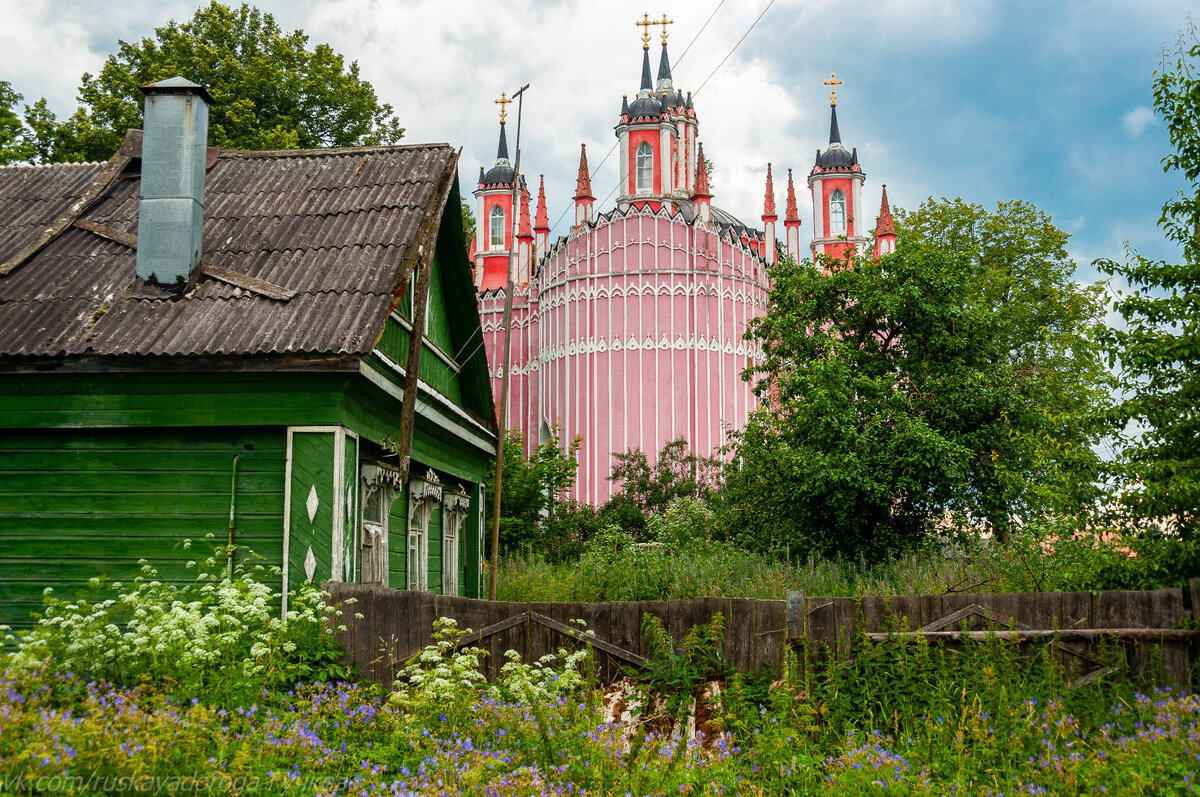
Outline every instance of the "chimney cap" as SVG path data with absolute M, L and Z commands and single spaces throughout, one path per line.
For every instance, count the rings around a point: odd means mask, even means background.
M 176 76 L 139 87 L 146 96 L 157 94 L 189 94 L 198 96 L 210 105 L 214 104 L 213 98 L 204 87 L 180 76 Z

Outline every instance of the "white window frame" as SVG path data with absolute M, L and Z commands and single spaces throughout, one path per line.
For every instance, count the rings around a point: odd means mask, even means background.
M 469 510 L 469 497 L 459 489 L 443 492 L 443 507 L 442 576 L 443 594 L 452 597 L 457 596 L 459 591 L 459 543 Z
M 389 530 L 389 518 L 391 506 L 401 490 L 400 472 L 394 468 L 376 464 L 364 463 L 361 468 L 362 494 L 361 498 L 362 518 L 361 559 L 363 566 L 360 570 L 360 582 L 388 586 Z M 371 497 L 379 493 L 379 517 L 367 517 Z M 368 562 L 375 567 L 375 572 L 368 572 Z
M 504 248 L 505 232 L 505 222 L 506 214 L 503 208 L 499 204 L 493 205 L 492 209 L 489 213 L 489 248 L 492 250 L 500 250 Z
M 847 232 L 847 217 L 846 198 L 843 192 L 839 189 L 834 189 L 830 196 L 829 203 L 830 234 L 843 234 Z
M 408 590 L 428 591 L 428 528 L 430 517 L 442 499 L 442 487 L 435 471 L 429 470 L 425 476 L 411 478 L 409 485 L 409 495 L 407 561 L 407 571 L 406 586 Z
M 643 141 L 636 150 L 635 158 L 636 170 L 636 192 L 641 193 L 650 193 L 653 189 L 654 167 L 654 154 L 653 149 L 649 143 Z

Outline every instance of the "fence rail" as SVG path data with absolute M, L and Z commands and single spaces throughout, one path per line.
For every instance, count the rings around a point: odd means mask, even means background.
M 511 648 L 529 662 L 585 639 L 571 621 L 583 620 L 596 653 L 597 676 L 603 683 L 617 679 L 626 668 L 642 665 L 649 652 L 641 631 L 643 614 L 657 616 L 675 640 L 719 613 L 725 621 L 724 658 L 729 668 L 748 673 L 781 672 L 789 646 L 804 641 L 810 654 L 848 659 L 864 639 L 874 642 L 918 637 L 949 646 L 994 636 L 1028 646 L 1054 644 L 1070 680 L 1080 686 L 1123 668 L 1141 674 L 1154 667 L 1169 684 L 1186 689 L 1190 683 L 1194 647 L 1200 633 L 1190 629 L 1182 590 L 1174 589 L 1135 592 L 982 594 L 839 597 L 814 597 L 791 591 L 786 601 L 702 597 L 694 600 L 591 603 L 496 602 L 333 582 L 324 585 L 334 604 L 344 604 L 344 631 L 339 634 L 349 661 L 371 680 L 390 686 L 405 661 L 430 643 L 433 621 L 446 616 L 472 632 L 460 642 L 485 649 L 484 674 L 493 678 Z M 1124 661 L 1101 660 L 1100 645 L 1118 645 Z M 1191 584 L 1192 606 L 1200 606 L 1200 579 Z

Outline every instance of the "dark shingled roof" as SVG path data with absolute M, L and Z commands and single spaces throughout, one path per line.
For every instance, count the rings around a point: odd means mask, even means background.
M 293 296 L 282 301 L 203 276 L 182 296 L 137 282 L 134 248 L 71 225 L 0 280 L 0 357 L 310 354 L 333 355 L 370 353 L 391 307 L 395 287 L 406 277 L 419 236 L 430 254 L 442 208 L 456 177 L 457 155 L 447 144 L 269 152 L 220 151 L 206 176 L 203 261 L 280 286 Z M 0 167 L 0 270 L 73 205 L 102 174 L 103 164 Z M 83 219 L 127 235 L 137 233 L 139 178 L 135 174 L 114 179 L 82 213 Z M 133 159 L 124 171 L 135 172 L 141 161 Z

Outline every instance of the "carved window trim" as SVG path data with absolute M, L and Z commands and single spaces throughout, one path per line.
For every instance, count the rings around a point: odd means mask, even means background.
M 407 589 L 428 592 L 429 529 L 429 521 L 433 511 L 440 503 L 442 496 L 442 486 L 435 472 L 429 469 L 424 477 L 412 477 L 409 484 L 408 528 L 407 541 Z

